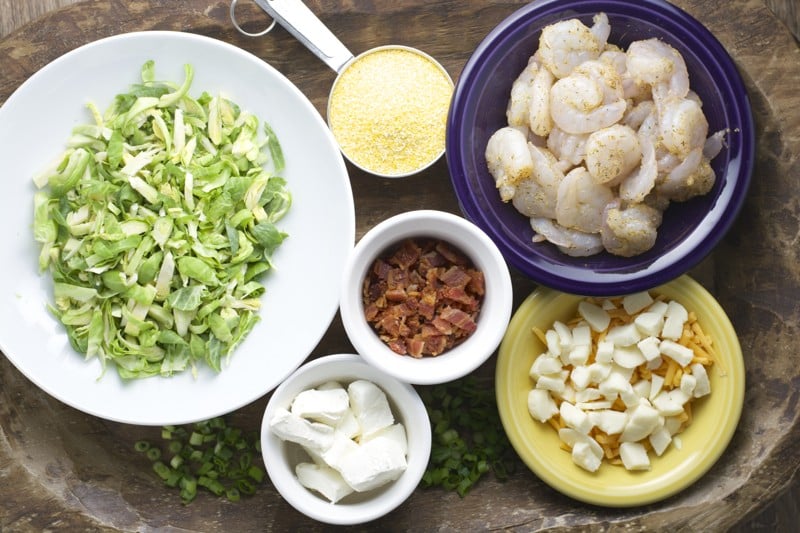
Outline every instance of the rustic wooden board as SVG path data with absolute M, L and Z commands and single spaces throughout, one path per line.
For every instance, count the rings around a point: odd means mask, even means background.
M 800 246 L 800 204 L 794 183 L 800 176 L 798 149 L 800 145 L 800 49 L 761 1 L 683 0 L 674 2 L 705 23 L 733 55 L 750 91 L 757 126 L 758 154 L 751 194 L 733 230 L 708 259 L 691 273 L 718 298 L 738 330 L 746 359 L 748 384 L 743 419 L 727 452 L 705 477 L 685 491 L 661 503 L 635 509 L 613 510 L 582 505 L 551 490 L 522 466 L 509 482 L 483 481 L 465 498 L 436 490 L 419 490 L 396 511 L 369 526 L 391 530 L 566 529 L 651 529 L 724 530 L 739 522 L 787 488 L 800 463 L 800 382 L 797 343 L 800 320 Z M 188 507 L 163 490 L 144 459 L 131 453 L 131 443 L 140 438 L 157 438 L 158 430 L 104 421 L 69 408 L 34 387 L 4 357 L 0 362 L 0 530 L 35 531 L 54 528 L 95 531 L 174 529 L 187 531 L 328 530 L 290 508 L 269 485 L 246 504 L 230 504 L 202 496 Z M 0 103 L 35 71 L 67 51 L 98 38 L 135 30 L 164 29 L 187 31 L 215 37 L 249 50 L 278 68 L 304 92 L 323 115 L 334 74 L 281 28 L 260 39 L 241 37 L 229 23 L 227 1 L 85 1 L 51 13 L 0 40 Z M 456 80 L 470 53 L 490 29 L 524 2 L 396 0 L 390 3 L 367 0 L 317 1 L 306 2 L 355 53 L 383 43 L 414 45 L 437 57 Z M 358 237 L 376 223 L 396 213 L 422 207 L 459 213 L 443 160 L 420 176 L 402 180 L 380 180 L 349 167 L 355 197 Z M 353 350 L 337 317 L 312 356 Z M 252 429 L 258 428 L 266 397 L 232 414 L 233 422 Z M 242 2 L 241 18 L 255 31 L 267 23 L 261 13 Z M 536 286 L 515 273 L 516 305 Z M 477 372 L 490 381 L 494 363 L 493 358 Z

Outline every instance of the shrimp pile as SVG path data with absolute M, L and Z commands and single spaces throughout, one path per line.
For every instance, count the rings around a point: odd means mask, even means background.
M 708 136 L 709 127 L 699 96 L 690 89 L 689 76 L 683 57 L 675 48 L 657 38 L 635 41 L 625 50 L 607 42 L 611 28 L 606 14 L 597 13 L 590 28 L 577 19 L 564 20 L 543 28 L 538 48 L 512 86 L 506 114 L 508 124 L 492 134 L 485 152 L 488 169 L 504 202 L 509 202 L 531 221 L 535 242 L 548 241 L 570 256 L 590 256 L 604 251 L 629 258 L 647 251 L 654 245 L 664 210 L 673 202 L 681 202 L 710 192 L 716 179 L 710 162 L 723 147 L 724 130 Z

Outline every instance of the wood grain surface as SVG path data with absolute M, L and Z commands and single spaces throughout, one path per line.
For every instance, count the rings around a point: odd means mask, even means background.
M 797 0 L 675 0 L 677 4 L 705 23 L 733 55 L 750 92 L 758 129 L 758 160 L 752 193 L 731 236 L 690 274 L 718 296 L 739 330 L 747 357 L 749 385 L 743 419 L 728 453 L 699 483 L 665 502 L 639 509 L 613 510 L 583 506 L 550 490 L 524 469 L 504 484 L 486 479 L 464 500 L 444 492 L 418 491 L 398 510 L 370 525 L 384 530 L 565 530 L 796 531 L 800 525 L 798 386 L 797 324 L 800 317 L 800 269 L 795 250 L 785 245 L 797 237 L 800 212 L 796 183 L 800 176 L 800 95 L 800 52 L 788 29 L 798 32 Z M 79 413 L 38 391 L 4 357 L 0 359 L 0 531 L 78 530 L 83 531 L 174 531 L 329 530 L 294 511 L 268 486 L 254 503 L 230 505 L 208 499 L 186 507 L 168 498 L 143 461 L 131 465 L 130 442 L 156 436 L 155 429 L 112 423 Z M 210 35 L 240 46 L 271 62 L 304 91 L 317 108 L 323 111 L 333 75 L 281 28 L 267 38 L 249 39 L 238 35 L 229 23 L 227 1 L 93 0 L 0 0 L 0 103 L 31 74 L 66 51 L 101 37 L 139 29 L 174 29 Z M 445 2 L 354 0 L 333 1 L 311 0 L 306 3 L 357 51 L 387 42 L 416 45 L 437 56 L 455 79 L 467 58 L 487 30 L 525 2 Z M 451 190 L 424 180 L 382 181 L 350 169 L 356 204 L 357 236 L 390 215 L 416 206 L 458 212 Z M 352 350 L 337 318 L 315 354 Z M 257 428 L 266 398 L 231 414 L 235 423 Z M 535 287 L 531 282 L 514 275 L 516 304 Z M 447 166 L 441 161 L 424 176 L 441 183 Z M 263 21 L 258 12 L 246 9 L 245 19 L 255 30 Z M 768 358 L 787 358 L 781 363 L 759 361 Z

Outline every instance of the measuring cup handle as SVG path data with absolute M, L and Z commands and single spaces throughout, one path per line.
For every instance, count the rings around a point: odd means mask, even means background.
M 265 11 L 311 51 L 331 68 L 338 73 L 347 62 L 354 56 L 301 0 L 255 0 L 255 3 Z

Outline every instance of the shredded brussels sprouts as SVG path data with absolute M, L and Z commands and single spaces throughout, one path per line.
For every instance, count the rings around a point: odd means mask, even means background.
M 94 123 L 75 127 L 59 164 L 35 177 L 33 236 L 40 245 L 39 269 L 52 273 L 55 300 L 47 305 L 66 328 L 72 346 L 88 358 L 99 357 L 104 370 L 111 360 L 123 379 L 170 375 L 192 368 L 202 361 L 219 373 L 223 362 L 259 320 L 260 298 L 266 289 L 258 279 L 272 268 L 271 256 L 288 235 L 275 226 L 291 207 L 291 197 L 281 173 L 285 164 L 280 144 L 272 129 L 222 95 L 188 96 L 193 77 L 193 66 L 185 65 L 185 81 L 180 85 L 156 80 L 152 60 L 142 65 L 141 83 L 118 95 L 103 115 L 94 104 L 88 104 Z

